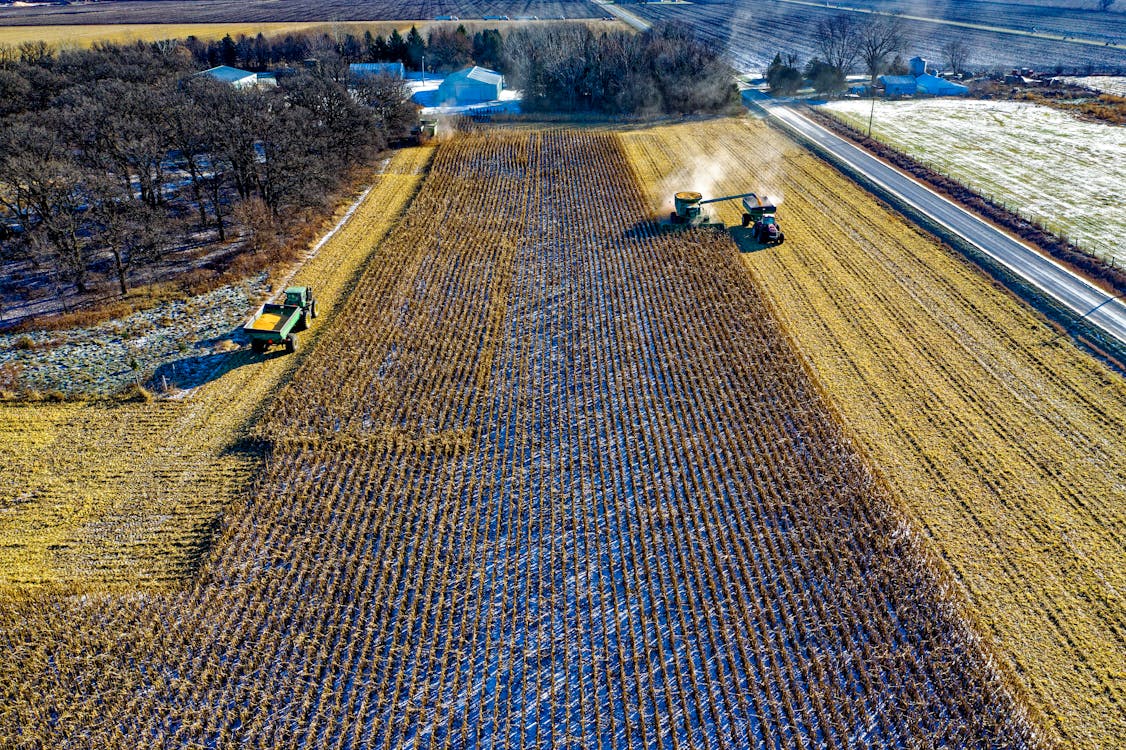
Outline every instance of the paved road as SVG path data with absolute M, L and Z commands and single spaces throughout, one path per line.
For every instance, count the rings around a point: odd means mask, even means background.
M 594 0 L 592 1 L 604 10 L 638 31 L 643 32 L 648 30 L 652 24 L 629 11 L 615 4 L 610 3 L 608 0 Z
M 873 182 L 972 244 L 998 263 L 1026 280 L 1109 335 L 1126 345 L 1126 304 L 1023 243 L 1013 238 L 864 151 L 818 125 L 783 103 L 756 96 L 756 92 L 744 92 L 745 96 L 763 109 L 772 117 L 816 144 L 863 174 Z

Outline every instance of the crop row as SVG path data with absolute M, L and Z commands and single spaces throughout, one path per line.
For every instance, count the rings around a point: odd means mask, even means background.
M 1118 746 L 1126 733 L 1120 665 L 1126 661 L 1122 558 L 1126 553 L 1126 443 L 1126 385 L 1120 377 L 1074 348 L 975 269 L 886 210 L 818 160 L 761 125 L 731 121 L 651 130 L 628 135 L 630 157 L 651 190 L 651 205 L 659 205 L 670 179 L 688 178 L 702 157 L 728 166 L 714 192 L 737 192 L 746 185 L 785 197 L 778 215 L 788 237 L 784 246 L 743 256 L 783 323 L 860 444 L 960 583 L 976 620 L 1035 703 L 1070 747 Z M 738 220 L 737 211 L 722 206 L 718 211 L 730 223 Z
M 189 398 L 141 403 L 12 404 L 0 406 L 0 438 L 4 459 L 0 464 L 0 589 L 57 586 L 82 590 L 162 586 L 195 573 L 223 509 L 245 488 L 261 463 L 258 457 L 231 448 L 246 435 L 257 411 L 296 364 L 290 357 L 262 357 L 245 350 L 192 352 L 158 373 L 153 386 L 195 387 Z M 297 271 L 291 283 L 314 285 L 323 322 L 340 304 L 381 236 L 386 233 L 416 189 L 433 148 L 403 149 L 384 166 L 367 198 L 348 222 Z
M 430 177 L 325 337 L 277 397 L 265 435 L 278 437 L 256 489 L 228 518 L 210 561 L 184 590 L 147 596 L 8 601 L 0 612 L 0 635 L 7 657 L 0 666 L 0 745 L 58 746 L 78 741 L 114 748 L 154 744 L 263 747 L 702 747 L 907 746 L 921 737 L 939 737 L 958 747 L 1027 746 L 1033 730 L 950 603 L 885 493 L 852 452 L 725 236 L 703 232 L 658 236 L 617 136 L 590 132 L 495 132 L 467 135 L 440 147 Z
M 224 0 L 200 0 L 172 2 L 149 0 L 117 0 L 88 7 L 74 6 L 64 9 L 45 7 L 10 8 L 0 12 L 0 19 L 6 25 L 189 23 L 238 23 L 255 22 L 272 23 L 346 20 L 357 21 L 431 20 L 443 16 L 456 16 L 464 20 L 479 19 L 489 17 L 588 18 L 605 16 L 589 0 L 298 0 L 286 3 L 282 7 L 233 4 Z
M 746 3 L 733 0 L 718 0 L 680 5 L 642 4 L 632 11 L 652 22 L 669 22 L 689 28 L 726 51 L 738 69 L 746 71 L 764 71 L 776 54 L 795 54 L 802 66 L 818 53 L 816 31 L 819 21 L 847 11 L 834 7 L 775 0 Z M 1066 71 L 1113 72 L 1126 68 L 1126 50 L 1115 46 L 1048 39 L 1026 34 L 1012 34 L 984 28 L 971 28 L 919 20 L 905 20 L 904 24 L 909 44 L 903 55 L 904 60 L 917 54 L 941 66 L 946 65 L 942 49 L 952 40 L 964 42 L 969 52 L 966 66 L 971 70 L 1023 67 L 1052 70 L 1059 66 Z M 1008 4 L 1002 15 L 995 17 L 992 25 L 1007 27 Z M 862 13 L 852 13 L 861 25 L 869 16 Z M 926 16 L 931 13 L 925 9 L 915 15 Z

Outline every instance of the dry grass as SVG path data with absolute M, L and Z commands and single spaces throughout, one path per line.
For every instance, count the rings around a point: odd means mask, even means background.
M 693 164 L 725 165 L 714 177 L 714 195 L 762 188 L 784 198 L 778 214 L 788 240 L 782 246 L 745 254 L 744 263 L 766 291 L 784 325 L 864 450 L 888 479 L 915 523 L 961 583 L 974 615 L 1052 725 L 1072 748 L 1120 747 L 1126 732 L 1126 647 L 1121 636 L 1126 627 L 1126 382 L 1055 335 L 1039 318 L 958 257 L 878 205 L 870 196 L 776 133 L 755 122 L 727 121 L 647 130 L 627 137 L 634 167 L 650 186 L 654 208 L 665 199 L 670 186 L 692 179 Z M 730 224 L 738 220 L 737 207 L 727 203 L 717 211 Z
M 160 584 L 191 573 L 221 513 L 260 468 L 260 457 L 233 449 L 280 383 L 286 379 L 298 360 L 277 355 L 264 359 L 243 350 L 229 353 L 216 364 L 221 374 L 186 398 L 153 402 L 7 405 L 0 407 L 0 439 L 6 458 L 0 465 L 0 588 L 47 584 L 79 589 Z M 296 274 L 291 283 L 315 285 L 321 322 L 338 305 L 377 244 L 414 193 L 433 151 L 432 147 L 399 151 L 350 221 Z M 305 347 L 320 333 L 316 325 L 302 342 Z

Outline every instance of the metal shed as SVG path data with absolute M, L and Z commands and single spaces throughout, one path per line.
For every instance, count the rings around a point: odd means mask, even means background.
M 211 77 L 221 82 L 226 83 L 236 88 L 243 88 L 256 85 L 258 81 L 258 77 L 256 73 L 240 69 L 225 65 L 221 65 L 201 72 L 198 75 Z
M 927 74 L 919 76 L 916 80 L 917 91 L 920 95 L 935 96 L 961 96 L 968 95 L 969 91 L 967 86 L 940 78 L 932 75 Z
M 441 106 L 459 106 L 499 100 L 504 83 L 504 78 L 500 73 L 476 66 L 450 74 L 444 79 L 438 89 L 437 104 Z
M 899 76 L 887 75 L 879 76 L 878 82 L 884 86 L 886 96 L 911 96 L 915 94 L 916 90 L 916 80 L 914 76 L 906 75 Z

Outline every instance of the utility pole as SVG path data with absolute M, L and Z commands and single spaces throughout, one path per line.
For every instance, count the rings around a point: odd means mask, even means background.
M 876 99 L 876 92 L 874 84 L 870 85 L 871 106 L 867 137 L 871 138 L 873 120 L 874 116 L 874 107 Z
M 421 54 L 422 77 L 422 82 L 424 83 L 426 82 L 425 71 L 425 54 Z

